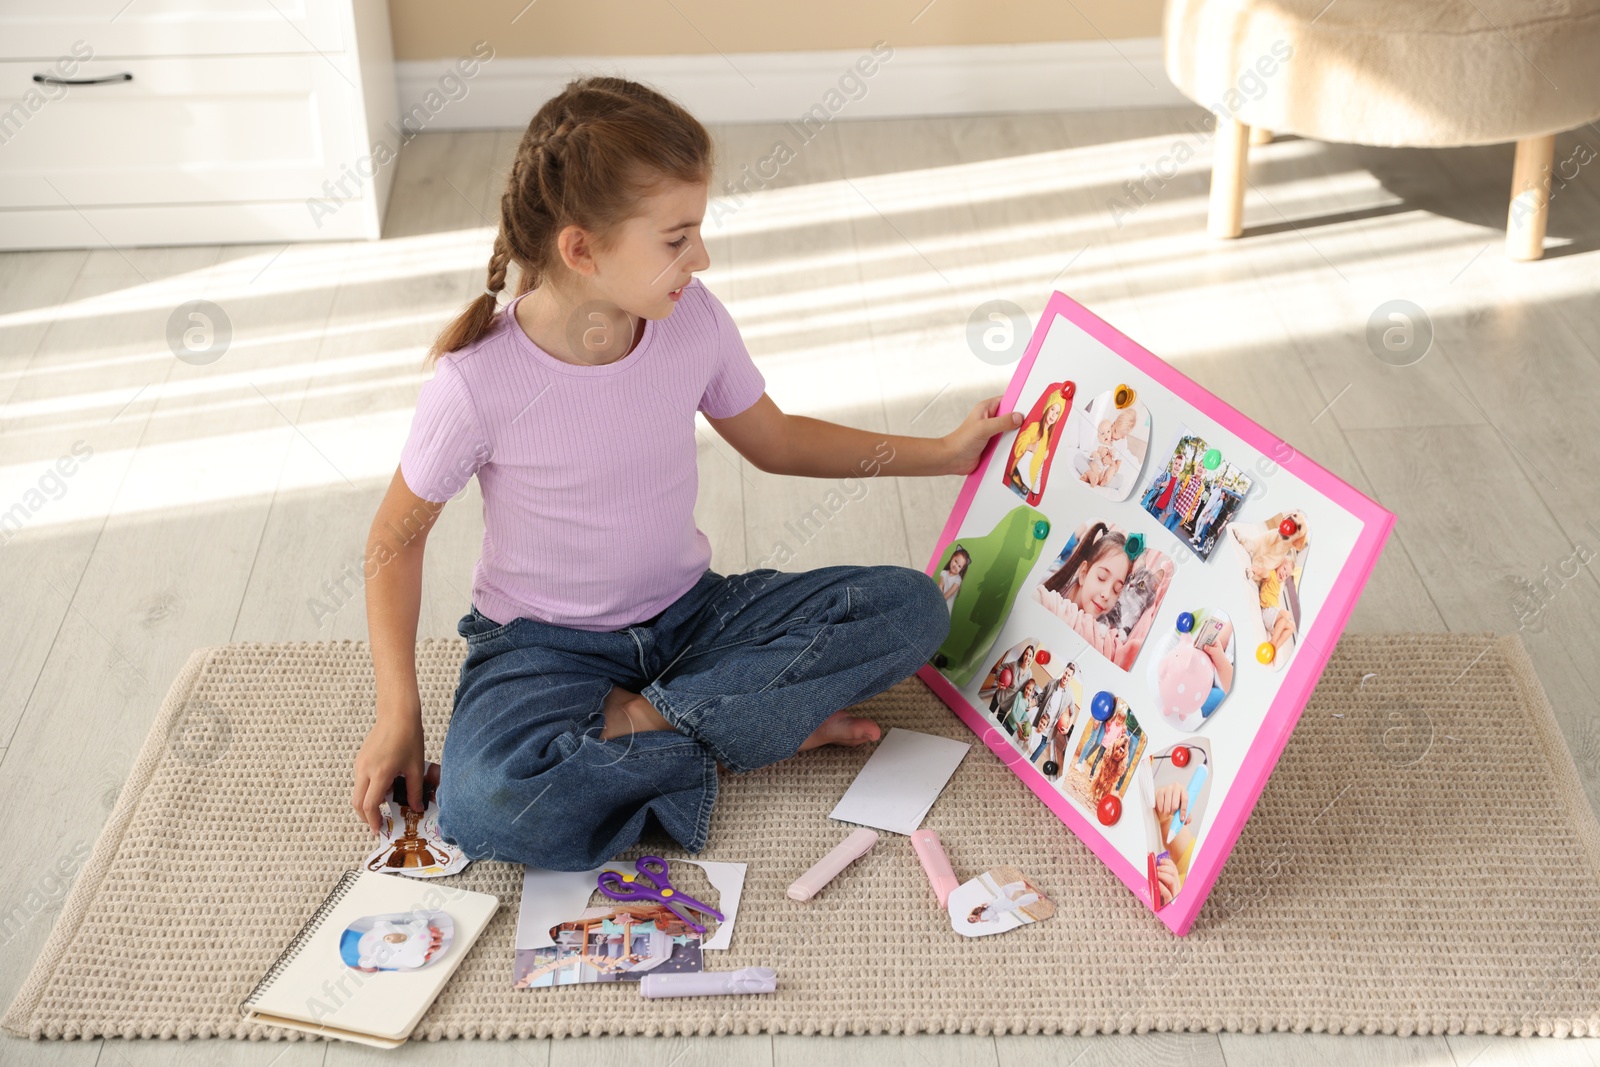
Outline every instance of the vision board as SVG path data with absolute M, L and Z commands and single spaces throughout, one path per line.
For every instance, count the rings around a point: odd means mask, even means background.
M 919 674 L 1064 823 L 1177 935 L 1189 931 L 1327 662 L 1394 521 L 1390 513 L 1062 294 L 1054 293 L 1002 399 L 1000 410 L 1024 413 L 1022 424 L 992 441 L 961 491 L 927 569 L 940 583 L 952 618 L 949 638 Z

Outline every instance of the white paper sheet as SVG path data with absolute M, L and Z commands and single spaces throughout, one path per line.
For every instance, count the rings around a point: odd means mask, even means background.
M 614 862 L 586 872 L 560 872 L 525 866 L 523 890 L 519 908 L 515 948 L 520 950 L 553 946 L 549 931 L 558 924 L 575 918 L 584 909 L 595 890 L 599 873 L 608 869 L 630 874 L 635 868 L 632 862 Z M 702 951 L 726 949 L 730 946 L 747 867 L 744 863 L 693 860 L 674 858 L 669 860 L 669 866 L 688 862 L 700 867 L 718 893 L 718 899 L 712 905 L 725 916 L 712 937 L 701 945 Z
M 891 727 L 830 815 L 833 819 L 907 835 L 918 829 L 924 817 L 970 748 L 967 742 Z

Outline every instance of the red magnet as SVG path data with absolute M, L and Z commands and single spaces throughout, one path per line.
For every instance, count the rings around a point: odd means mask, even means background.
M 1097 809 L 1097 818 L 1104 825 L 1109 826 L 1115 824 L 1120 818 L 1122 807 L 1121 799 L 1114 793 L 1109 793 L 1100 800 Z
M 1049 651 L 1041 649 L 1035 654 L 1035 662 L 1042 666 L 1048 665 L 1052 657 Z
M 1170 754 L 1171 761 L 1174 766 L 1180 768 L 1184 768 L 1189 764 L 1191 755 L 1188 747 L 1180 745 L 1175 747 Z
M 1298 531 L 1298 527 L 1294 520 L 1290 518 L 1286 518 L 1280 523 L 1279 530 L 1280 534 L 1285 540 L 1294 537 Z

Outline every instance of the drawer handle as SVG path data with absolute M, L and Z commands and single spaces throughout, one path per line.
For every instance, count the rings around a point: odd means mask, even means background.
M 90 78 L 71 79 L 61 78 L 53 75 L 36 73 L 32 75 L 32 80 L 36 83 L 67 86 L 74 85 L 88 85 L 132 81 L 133 77 L 132 73 L 120 73 Z

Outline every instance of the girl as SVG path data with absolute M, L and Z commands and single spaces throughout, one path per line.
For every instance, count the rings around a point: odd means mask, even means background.
M 1115 662 L 1125 641 L 1124 632 L 1108 627 L 1099 621 L 1115 603 L 1134 565 L 1124 533 L 1112 531 L 1105 522 L 1094 522 L 1076 536 L 1076 543 L 1061 566 L 1037 588 L 1036 595 L 1040 602 L 1069 625 L 1107 658 Z
M 1007 476 L 1009 485 L 1030 504 L 1037 504 L 1044 490 L 1044 479 L 1053 448 L 1057 424 L 1065 415 L 1073 387 L 1068 384 L 1051 390 L 1044 398 L 1043 410 L 1019 432 L 1013 443 L 1011 466 Z M 1027 473 L 1024 477 L 1024 463 L 1027 459 Z
M 970 554 L 962 547 L 957 545 L 940 576 L 940 584 L 948 612 L 953 615 L 953 605 L 962 583 L 963 576 L 970 562 Z
M 895 566 L 835 566 L 793 574 L 765 568 L 726 577 L 709 569 L 710 544 L 695 524 L 697 412 L 756 468 L 811 477 L 971 473 L 991 436 L 1018 425 L 1015 413 L 996 417 L 998 396 L 979 403 L 952 434 L 938 440 L 878 434 L 784 413 L 764 393 L 764 381 L 723 305 L 693 276 L 710 264 L 700 233 L 713 166 L 712 140 L 700 122 L 659 93 L 623 78 L 578 78 L 537 111 L 521 140 L 505 189 L 485 288 L 439 337 L 399 466 L 371 529 L 367 599 L 377 698 L 376 719 L 355 760 L 353 805 L 376 831 L 381 800 L 395 777 L 406 777 L 410 805 L 422 808 L 423 732 L 414 654 L 426 536 L 443 506 L 476 474 L 482 490 L 485 530 L 469 610 L 457 627 L 468 643 L 443 752 L 438 796 L 441 834 L 474 858 L 489 857 L 565 871 L 595 869 L 657 825 L 692 853 L 705 847 L 721 767 L 744 773 L 821 745 L 874 742 L 880 728 L 843 710 L 907 678 L 942 643 L 950 624 L 937 583 L 923 572 Z M 496 309 L 515 266 L 513 300 Z

